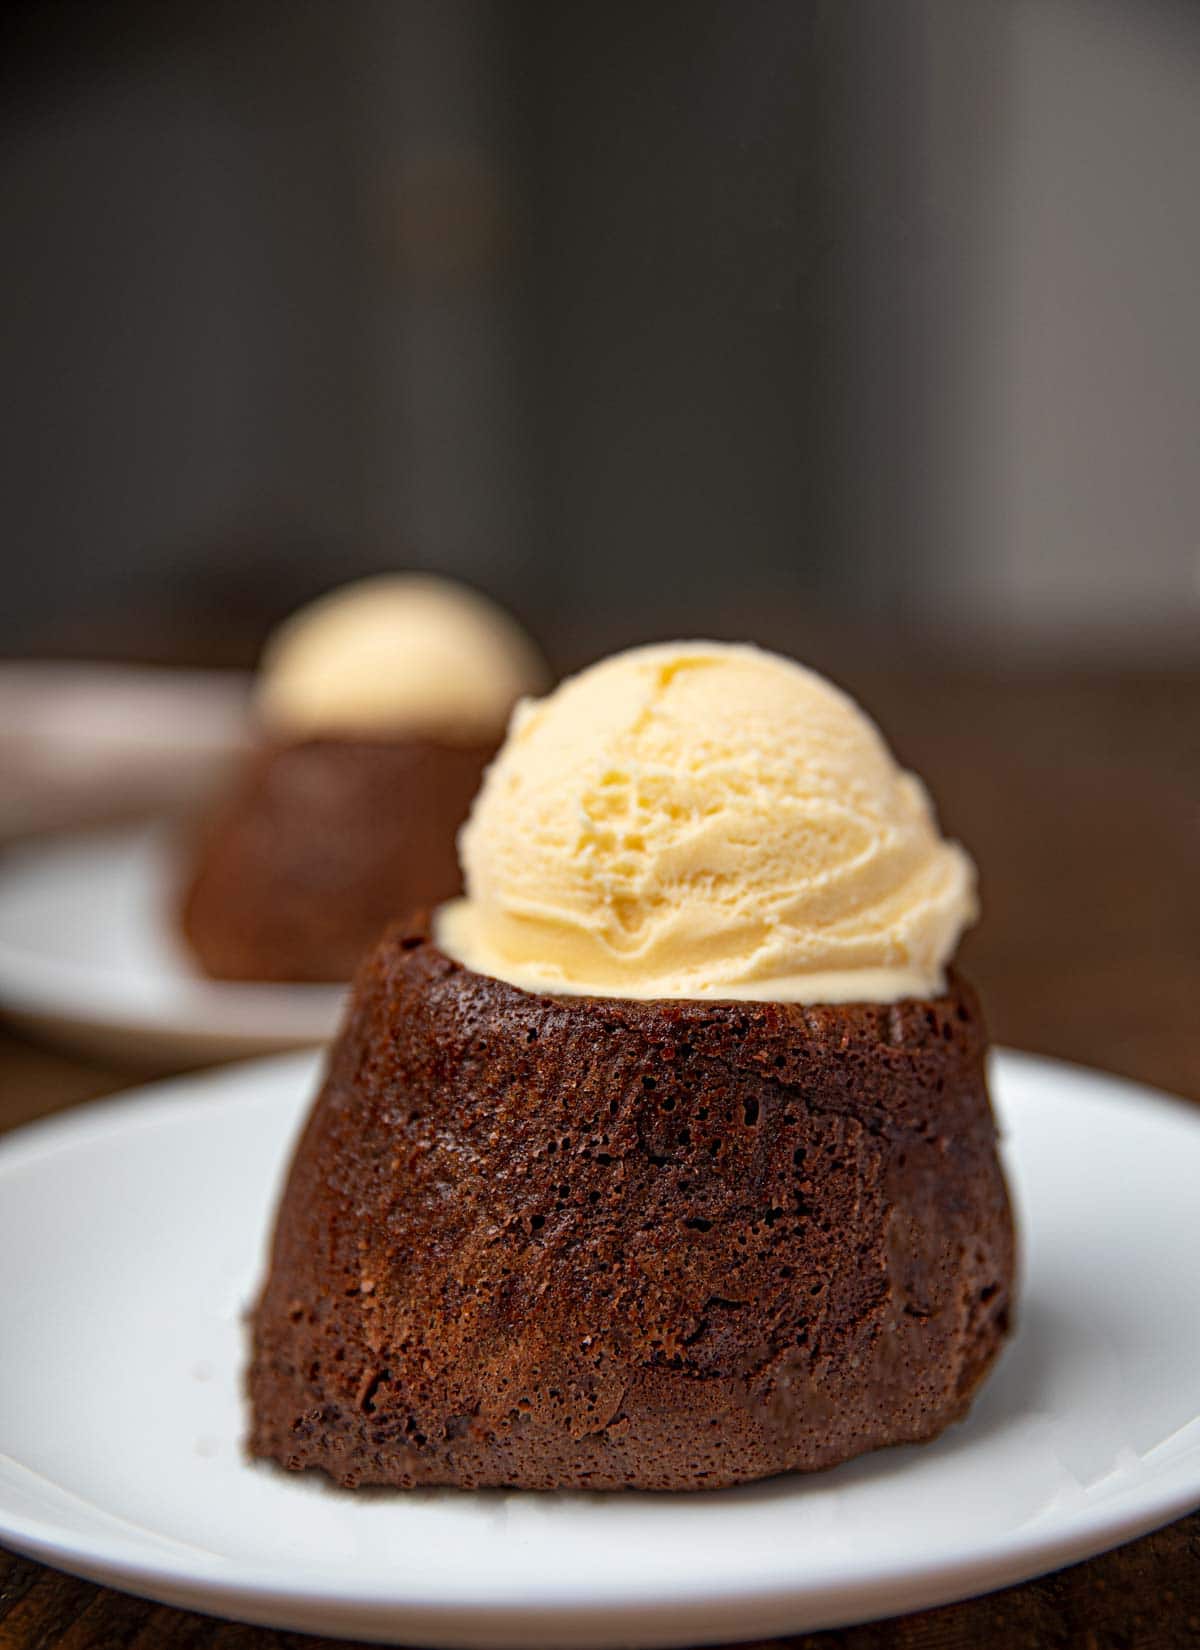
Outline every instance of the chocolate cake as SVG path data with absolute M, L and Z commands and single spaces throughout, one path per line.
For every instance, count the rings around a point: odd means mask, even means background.
M 210 976 L 233 980 L 334 982 L 348 979 L 389 920 L 455 894 L 461 885 L 454 840 L 497 742 L 449 743 L 430 737 L 357 738 L 328 736 L 266 743 L 251 756 L 236 787 L 205 827 L 181 906 L 182 931 L 201 965 Z
M 253 1318 L 251 1451 L 292 1469 L 321 1468 L 340 1484 L 675 1490 L 721 1487 L 785 1471 L 821 1469 L 881 1445 L 930 1439 L 962 1415 L 1009 1329 L 1015 1242 L 985 1079 L 985 1033 L 973 993 L 957 976 L 933 1000 L 809 1007 L 780 1002 L 620 999 L 531 993 L 452 962 L 419 926 L 392 926 L 362 967 L 348 1018 L 295 1156 L 277 1219 L 269 1274 Z M 291 771 L 279 755 L 256 781 L 284 813 Z M 294 755 L 296 784 L 327 761 L 350 759 L 322 747 Z M 242 863 L 264 870 L 259 847 L 246 846 Z

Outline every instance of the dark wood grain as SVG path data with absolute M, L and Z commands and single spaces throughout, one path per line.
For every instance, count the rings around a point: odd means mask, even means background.
M 927 778 L 947 829 L 968 843 L 980 864 L 986 915 L 964 947 L 963 964 L 981 990 L 997 1040 L 1105 1068 L 1200 1100 L 1200 671 L 1093 672 L 885 667 L 861 663 L 835 672 L 874 712 L 904 760 Z M 1048 1650 L 1169 1650 L 1200 1644 L 1200 1512 L 1102 1557 L 987 1597 L 878 1623 L 777 1642 L 849 1650 L 974 1650 L 978 1647 L 1033 1647 Z M 283 1650 L 332 1643 L 179 1612 L 86 1583 L 0 1551 L 0 1650 Z M 135 1077 L 0 1034 L 0 1128 L 126 1086 Z

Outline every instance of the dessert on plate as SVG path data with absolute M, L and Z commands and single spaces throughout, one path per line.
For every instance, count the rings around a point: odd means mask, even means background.
M 419 575 L 390 575 L 360 581 L 321 598 L 285 623 L 265 649 L 255 700 L 259 737 L 235 784 L 199 834 L 180 912 L 182 931 L 203 969 L 213 977 L 238 980 L 331 982 L 349 978 L 363 953 L 391 918 L 451 896 L 461 886 L 454 841 L 516 699 L 545 685 L 545 668 L 525 634 L 504 612 L 478 593 L 447 581 Z
M 1015 1239 L 985 1079 L 986 1033 L 972 989 L 949 966 L 962 929 L 975 915 L 974 870 L 963 848 L 942 838 L 922 784 L 899 768 L 871 721 L 837 688 L 794 663 L 749 647 L 694 643 L 636 649 L 600 663 L 518 710 L 460 837 L 466 894 L 425 921 L 392 926 L 360 968 L 345 1024 L 291 1164 L 252 1330 L 250 1450 L 292 1469 L 320 1467 L 342 1485 L 696 1490 L 828 1466 L 882 1445 L 930 1439 L 963 1415 L 1009 1331 Z

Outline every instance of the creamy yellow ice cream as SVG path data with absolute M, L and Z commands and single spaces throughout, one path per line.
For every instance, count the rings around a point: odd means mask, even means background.
M 976 913 L 974 865 L 961 847 L 941 838 L 928 796 L 918 779 L 899 768 L 873 723 L 836 687 L 800 665 L 752 647 L 698 642 L 638 648 L 612 657 L 569 679 L 545 700 L 521 703 L 459 839 L 467 895 L 439 912 L 436 937 L 444 950 L 473 969 L 533 991 L 639 998 L 733 998 L 806 1002 L 881 1001 L 936 994 L 959 937 Z
M 258 711 L 267 728 L 292 735 L 425 733 L 463 741 L 499 735 L 517 698 L 546 687 L 546 668 L 521 628 L 493 602 L 465 586 L 427 575 L 397 574 L 365 579 L 340 588 L 299 611 L 279 628 L 265 650 L 260 671 Z

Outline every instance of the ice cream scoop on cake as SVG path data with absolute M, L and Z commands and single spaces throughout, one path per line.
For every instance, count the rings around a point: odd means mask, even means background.
M 437 928 L 442 947 L 477 970 L 534 990 L 642 998 L 737 998 L 798 1002 L 887 1001 L 941 991 L 946 963 L 975 910 L 973 865 L 961 847 L 942 839 L 921 781 L 899 768 L 874 725 L 845 694 L 799 664 L 751 647 L 695 643 L 633 649 L 586 671 L 546 700 L 521 706 L 463 830 L 460 847 L 469 897 L 442 911 Z
M 365 579 L 341 588 L 302 609 L 279 628 L 264 651 L 257 699 L 260 716 L 267 726 L 294 734 L 396 735 L 403 732 L 470 743 L 498 737 L 517 698 L 545 686 L 545 667 L 523 630 L 497 605 L 468 587 L 426 574 L 391 574 Z

